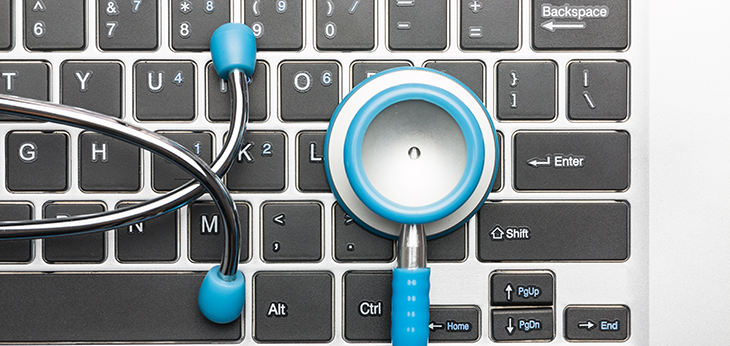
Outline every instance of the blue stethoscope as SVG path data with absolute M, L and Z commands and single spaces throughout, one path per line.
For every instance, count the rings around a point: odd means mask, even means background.
M 426 268 L 426 239 L 444 235 L 465 223 L 483 204 L 493 184 L 499 159 L 496 132 L 487 111 L 476 95 L 459 81 L 441 72 L 423 68 L 397 68 L 372 76 L 349 93 L 336 109 L 329 126 L 325 141 L 325 170 L 332 190 L 344 210 L 366 229 L 382 236 L 398 239 L 398 263 L 393 272 L 391 326 L 391 338 L 394 345 L 426 345 L 429 337 L 429 285 L 430 269 Z
M 326 135 L 324 160 L 327 178 L 338 203 L 363 227 L 382 236 L 398 239 L 398 267 L 394 269 L 391 323 L 391 337 L 394 345 L 425 345 L 428 341 L 430 269 L 426 268 L 426 239 L 446 234 L 464 224 L 483 204 L 493 184 L 498 160 L 496 134 L 488 113 L 477 97 L 459 81 L 443 73 L 423 68 L 400 68 L 386 71 L 369 78 L 349 93 L 336 109 Z M 237 270 L 240 232 L 235 204 L 219 177 L 225 174 L 241 145 L 248 115 L 247 76 L 252 76 L 256 61 L 255 35 L 246 25 L 229 22 L 217 29 L 211 37 L 211 58 L 220 77 L 229 81 L 232 103 L 232 116 L 227 138 L 217 159 L 209 166 L 178 144 L 155 133 L 115 119 L 82 109 L 23 98 L 0 96 L 0 112 L 79 127 L 112 136 L 151 151 L 175 163 L 190 173 L 196 180 L 165 195 L 130 208 L 91 215 L 63 219 L 0 223 L 0 239 L 39 238 L 108 230 L 140 222 L 176 209 L 192 201 L 207 190 L 217 205 L 224 221 L 226 245 L 221 264 L 210 269 L 201 286 L 198 298 L 199 308 L 205 317 L 216 323 L 229 323 L 238 318 L 243 310 L 245 291 L 244 276 Z

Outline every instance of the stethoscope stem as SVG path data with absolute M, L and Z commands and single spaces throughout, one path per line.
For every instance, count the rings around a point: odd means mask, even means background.
M 422 268 L 426 268 L 426 238 L 423 224 L 405 224 L 401 226 L 398 243 L 398 268 L 411 269 Z

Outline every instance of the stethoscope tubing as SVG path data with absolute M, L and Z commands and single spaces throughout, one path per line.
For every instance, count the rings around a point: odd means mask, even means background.
M 12 221 L 0 223 L 0 239 L 42 238 L 103 231 L 135 224 L 177 209 L 193 201 L 207 190 L 218 207 L 224 222 L 225 238 L 225 249 L 219 271 L 225 276 L 236 275 L 241 235 L 235 204 L 220 179 L 228 170 L 232 164 L 236 152 L 240 149 L 248 116 L 248 88 L 246 74 L 239 70 L 232 70 L 228 76 L 229 88 L 231 92 L 232 109 L 228 135 L 221 151 L 213 163 L 209 166 L 186 149 L 175 142 L 153 132 L 98 113 L 78 108 L 23 98 L 0 96 L 0 112 L 43 120 L 99 132 L 141 147 L 167 159 L 189 172 L 198 182 L 192 181 L 165 195 L 131 207 L 97 214 L 59 219 L 46 219 L 26 221 Z

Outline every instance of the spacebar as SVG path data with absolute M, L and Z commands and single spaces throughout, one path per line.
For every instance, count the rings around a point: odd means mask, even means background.
M 156 341 L 181 342 L 204 341 L 236 341 L 242 339 L 242 327 L 241 318 L 227 325 L 218 325 L 207 320 L 199 311 L 197 304 L 198 291 L 205 272 L 153 273 L 130 273 L 108 272 L 101 273 L 0 273 L 0 343 L 29 342 L 33 343 L 60 342 L 133 342 Z

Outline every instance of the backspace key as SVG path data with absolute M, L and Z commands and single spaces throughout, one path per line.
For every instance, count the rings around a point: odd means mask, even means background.
M 532 0 L 532 45 L 534 50 L 597 50 L 620 51 L 628 49 L 630 33 L 629 17 L 629 0 L 573 0 L 568 3 L 564 0 Z

